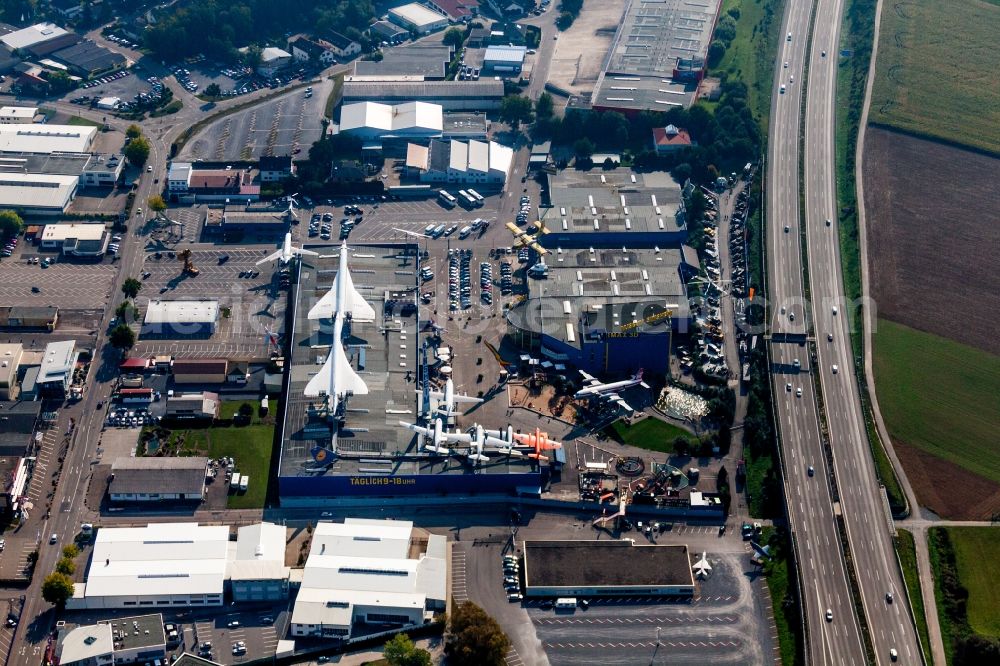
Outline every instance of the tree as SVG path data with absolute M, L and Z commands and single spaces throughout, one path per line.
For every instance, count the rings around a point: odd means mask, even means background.
M 148 158 L 151 150 L 149 141 L 144 137 L 141 136 L 132 140 L 124 149 L 124 153 L 129 162 L 138 167 L 143 166 Z
M 513 128 L 517 129 L 521 122 L 526 123 L 530 122 L 532 114 L 532 103 L 529 97 L 518 95 L 508 95 L 503 98 L 500 113 L 500 118 L 509 123 Z
M 18 235 L 21 231 L 24 224 L 22 219 L 15 211 L 9 210 L 0 210 L 0 237 L 8 238 Z
M 69 558 L 63 557 L 57 563 L 55 569 L 58 573 L 64 574 L 71 577 L 75 571 L 76 566 L 73 560 Z
M 430 666 L 431 662 L 430 652 L 416 647 L 408 635 L 400 632 L 385 644 L 383 658 L 392 666 Z
M 79 547 L 75 544 L 70 544 L 62 548 L 62 556 L 66 558 L 75 559 L 80 553 Z
M 66 602 L 74 593 L 74 585 L 72 580 L 68 575 L 58 572 L 54 572 L 45 578 L 42 587 L 42 595 L 44 600 L 58 607 L 64 606 Z
M 710 67 L 716 67 L 721 61 L 726 51 L 726 44 L 717 39 L 712 41 L 707 52 L 707 60 Z
M 122 285 L 121 289 L 126 298 L 135 299 L 142 287 L 142 283 L 138 280 L 134 278 L 127 278 Z
M 593 155 L 595 148 L 594 144 L 588 137 L 583 137 L 574 142 L 574 152 L 577 158 L 588 159 Z
M 218 98 L 221 94 L 221 88 L 218 84 L 213 82 L 208 85 L 204 90 L 204 94 L 208 97 L 213 98 Z
M 134 345 L 136 340 L 135 334 L 131 327 L 124 323 L 119 323 L 111 332 L 109 338 L 111 345 L 124 351 L 131 349 Z
M 148 198 L 147 203 L 150 210 L 156 212 L 161 212 L 167 210 L 167 204 L 161 195 L 154 195 Z
M 538 99 L 535 106 L 535 114 L 537 119 L 547 119 L 552 117 L 553 113 L 553 97 L 547 92 L 543 92 Z
M 449 622 L 445 645 L 445 653 L 456 666 L 498 666 L 504 663 L 506 654 L 510 647 L 510 641 L 497 622 L 481 608 L 471 602 L 466 601 L 456 608 Z
M 140 137 L 142 135 L 142 131 L 140 126 L 136 124 L 130 124 L 126 130 L 126 136 L 131 139 L 135 139 Z
M 465 35 L 461 28 L 453 27 L 446 31 L 443 37 L 443 43 L 456 49 L 460 48 L 464 41 Z
M 76 83 L 67 73 L 60 71 L 54 71 L 48 73 L 47 79 L 50 85 L 51 92 L 56 95 L 62 94 L 76 87 Z

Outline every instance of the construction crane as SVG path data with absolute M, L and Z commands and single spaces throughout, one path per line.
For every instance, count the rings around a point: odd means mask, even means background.
M 195 267 L 191 259 L 192 253 L 189 248 L 186 248 L 177 254 L 179 260 L 183 261 L 184 263 L 183 273 L 193 277 L 198 275 L 201 271 L 196 267 Z

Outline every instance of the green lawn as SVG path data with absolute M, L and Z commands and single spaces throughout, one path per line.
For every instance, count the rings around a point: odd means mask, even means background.
M 1000 450 L 997 446 L 997 433 L 1000 429 L 1000 357 L 930 334 L 919 331 L 879 318 L 873 340 L 874 368 L 880 406 L 888 428 L 894 438 L 949 461 L 989 479 L 1000 483 Z
M 896 550 L 900 563 L 910 601 L 914 614 L 922 649 L 929 659 L 930 651 L 929 636 L 926 619 L 925 609 L 922 597 L 913 535 L 908 531 L 899 529 L 894 540 Z
M 610 435 L 622 443 L 644 449 L 665 453 L 674 453 L 673 441 L 678 437 L 687 438 L 690 447 L 698 446 L 697 438 L 689 432 L 683 429 L 655 418 L 651 417 L 629 426 L 620 421 L 612 424 Z
M 991 4 L 982 0 L 911 0 L 905 3 L 889 2 L 883 3 L 877 70 L 869 119 L 873 122 L 978 148 L 994 154 L 1000 153 L 1000 109 L 996 73 L 1000 67 L 1000 51 L 997 47 L 997 37 L 1000 33 L 1000 2 Z
M 995 564 L 1000 561 L 1000 529 L 979 527 L 948 527 L 947 529 L 954 550 L 960 580 L 969 592 L 967 607 L 967 615 L 970 626 L 976 633 L 996 638 L 1000 636 L 1000 588 L 994 579 L 996 572 L 994 568 Z
M 94 121 L 80 116 L 71 116 L 65 124 L 75 126 L 84 126 L 103 127 L 104 123 L 98 121 Z
M 774 527 L 764 527 L 763 542 L 772 544 L 772 551 L 776 555 L 765 567 L 765 580 L 771 595 L 772 607 L 777 632 L 782 663 L 791 666 L 804 663 L 804 647 L 801 634 L 797 603 L 785 604 L 787 597 L 794 601 L 796 596 L 790 571 L 789 562 L 785 555 L 787 543 L 779 543 L 777 548 L 770 538 L 776 529 Z
M 259 412 L 260 404 L 260 400 L 231 400 L 229 401 L 223 401 L 220 407 L 220 411 L 219 420 L 231 420 L 237 413 L 242 405 L 248 404 L 253 408 L 251 425 L 258 425 L 266 422 L 262 419 Z M 273 420 L 273 414 L 268 418 Z
M 243 427 L 214 428 L 207 431 L 209 443 L 208 456 L 215 458 L 229 455 L 234 458 L 238 472 L 251 478 L 246 493 L 231 494 L 229 498 L 228 507 L 233 509 L 252 508 L 263 508 L 266 499 L 274 434 L 274 426 L 254 425 Z

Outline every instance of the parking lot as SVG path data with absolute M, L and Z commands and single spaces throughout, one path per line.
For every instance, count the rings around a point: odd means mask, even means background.
M 235 359 L 258 359 L 268 357 L 267 330 L 281 336 L 284 318 L 285 295 L 279 290 L 273 264 L 254 265 L 265 253 L 261 250 L 241 249 L 211 250 L 193 250 L 192 260 L 201 273 L 197 276 L 182 275 L 182 263 L 168 252 L 148 253 L 143 264 L 144 286 L 137 302 L 143 309 L 150 299 L 218 299 L 221 308 L 227 308 L 230 314 L 221 316 L 214 334 L 205 339 L 141 336 L 136 348 L 138 354 L 169 354 L 191 358 L 224 357 Z M 239 277 L 251 270 L 260 272 L 255 278 Z M 218 263 L 221 253 L 230 256 L 225 263 Z
M 770 633 L 766 629 L 763 606 L 753 595 L 750 581 L 742 574 L 740 558 L 732 555 L 709 556 L 714 569 L 711 577 L 699 583 L 699 593 L 691 600 L 676 598 L 592 598 L 588 609 L 579 608 L 570 612 L 542 609 L 538 601 L 524 604 L 551 664 L 604 664 L 641 663 L 701 664 L 705 663 L 764 664 L 770 657 Z
M 310 97 L 300 88 L 248 109 L 225 116 L 207 126 L 185 145 L 178 159 L 192 161 L 198 160 L 219 161 L 255 160 L 264 155 L 291 155 L 305 150 L 319 138 L 322 130 L 321 121 L 325 112 L 325 100 L 332 90 L 333 82 L 325 79 L 313 84 L 314 92 Z
M 108 258 L 99 263 L 85 263 L 65 259 L 53 252 L 37 252 L 34 246 L 27 245 L 22 241 L 19 251 L 15 255 L 0 262 L 0 303 L 6 306 L 43 306 L 53 305 L 62 309 L 76 310 L 85 309 L 103 309 L 109 297 L 116 269 Z M 33 257 L 51 257 L 59 259 L 54 264 L 43 269 L 40 264 L 27 265 L 26 260 Z

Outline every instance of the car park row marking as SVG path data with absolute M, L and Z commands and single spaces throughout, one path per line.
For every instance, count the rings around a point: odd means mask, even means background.
M 570 625 L 577 624 L 640 624 L 644 623 L 657 624 L 682 623 L 684 624 L 697 623 L 729 624 L 737 622 L 738 618 L 732 615 L 712 616 L 695 616 L 685 617 L 641 617 L 619 618 L 543 618 L 535 620 L 535 624 L 566 624 Z
M 452 560 L 452 596 L 456 602 L 460 602 L 468 601 L 468 597 L 466 583 L 466 552 L 459 550 L 454 550 Z
M 522 666 L 524 663 L 517 652 L 515 648 L 511 647 L 505 656 L 505 663 L 509 666 Z
M 639 642 L 585 643 L 581 642 L 573 643 L 560 643 L 544 642 L 542 647 L 560 649 L 606 649 L 615 648 L 624 649 L 647 648 L 654 648 L 658 645 L 656 641 Z M 741 642 L 732 640 L 726 641 L 662 641 L 658 644 L 662 647 L 689 648 L 731 648 L 740 647 Z

